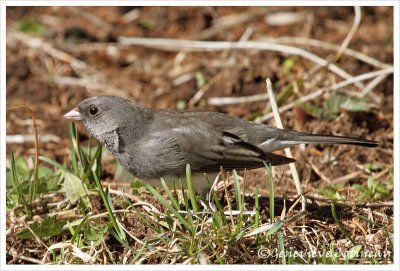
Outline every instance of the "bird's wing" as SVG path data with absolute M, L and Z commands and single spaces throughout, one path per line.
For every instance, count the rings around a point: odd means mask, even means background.
M 221 166 L 225 169 L 229 170 L 234 169 L 239 170 L 257 168 L 264 166 L 264 162 L 268 164 L 275 165 L 287 164 L 295 161 L 294 159 L 272 153 L 267 153 L 255 146 L 242 140 L 242 139 L 234 134 L 224 131 L 221 138 L 218 143 L 218 144 L 204 148 L 196 153 L 203 161 L 197 165 L 199 171 L 208 172 L 218 172 Z M 207 163 L 203 162 L 207 160 Z
M 192 171 L 203 173 L 219 172 L 221 165 L 225 170 L 230 170 L 234 169 L 238 170 L 258 168 L 264 166 L 264 162 L 273 165 L 279 165 L 294 162 L 295 160 L 287 157 L 265 152 L 259 148 L 247 142 L 238 136 L 230 132 L 220 130 L 205 123 L 201 125 L 189 122 L 184 125 L 167 125 L 167 122 L 162 125 L 155 126 L 154 130 L 150 130 L 148 136 L 144 136 L 138 143 L 127 147 L 126 151 L 129 157 L 135 160 L 135 164 L 130 166 L 131 170 L 136 173 L 146 167 L 146 174 L 159 177 L 166 175 L 181 175 L 185 173 L 186 164 L 190 164 Z
M 186 156 L 179 144 L 177 142 L 176 138 L 165 132 L 160 132 L 147 136 L 136 142 L 127 145 L 124 149 L 124 153 L 121 155 L 128 161 L 125 165 L 135 176 L 148 179 L 155 178 L 159 178 L 168 175 L 180 175 L 185 172 L 185 168 L 187 163 Z

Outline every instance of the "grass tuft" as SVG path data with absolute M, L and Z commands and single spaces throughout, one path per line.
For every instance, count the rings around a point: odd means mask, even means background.
M 333 219 L 332 225 L 351 246 L 343 247 L 343 241 L 330 239 L 325 227 L 320 227 L 304 217 L 304 213 L 293 207 L 299 201 L 282 201 L 276 195 L 271 166 L 265 164 L 265 173 L 270 198 L 260 197 L 260 189 L 256 188 L 254 195 L 245 196 L 242 190 L 238 172 L 221 172 L 220 176 L 225 188 L 221 190 L 212 189 L 207 196 L 207 204 L 195 192 L 190 167 L 186 168 L 186 185 L 189 189 L 184 189 L 180 178 L 174 182 L 172 192 L 161 178 L 161 191 L 147 184 L 129 187 L 127 191 L 117 191 L 104 186 L 101 182 L 103 170 L 101 166 L 102 146 L 81 146 L 75 125 L 71 124 L 69 133 L 71 157 L 70 163 L 64 164 L 43 156 L 38 157 L 49 167 L 38 167 L 38 193 L 41 197 L 29 203 L 29 181 L 33 172 L 11 151 L 10 167 L 7 174 L 11 184 L 7 199 L 7 208 L 13 211 L 16 216 L 40 214 L 44 200 L 53 200 L 43 221 L 30 221 L 17 227 L 16 236 L 7 236 L 7 242 L 34 239 L 42 245 L 43 263 L 66 264 L 102 263 L 125 264 L 153 263 L 216 264 L 244 263 L 251 264 L 341 264 L 358 262 L 379 263 L 393 263 L 392 229 L 386 226 L 384 221 L 375 222 L 368 218 L 370 213 L 360 215 L 359 227 L 364 227 L 378 235 L 380 231 L 387 245 L 385 251 L 390 257 L 373 256 L 366 258 L 361 255 L 368 250 L 366 246 L 358 242 L 356 233 L 348 231 L 338 217 L 344 211 L 332 205 L 330 209 Z M 376 193 L 381 190 L 370 181 L 370 191 Z M 304 229 L 318 233 L 313 241 Z M 64 212 L 71 212 L 66 218 Z M 286 214 L 286 204 L 290 205 Z M 341 256 L 343 252 L 347 252 L 347 256 Z M 281 217 L 274 216 L 279 212 Z M 23 212 L 17 212 L 22 207 Z

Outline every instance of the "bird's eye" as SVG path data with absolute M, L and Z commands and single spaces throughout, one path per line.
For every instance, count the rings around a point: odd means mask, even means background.
M 90 114 L 94 116 L 95 115 L 98 113 L 98 108 L 96 107 L 91 107 L 89 110 Z

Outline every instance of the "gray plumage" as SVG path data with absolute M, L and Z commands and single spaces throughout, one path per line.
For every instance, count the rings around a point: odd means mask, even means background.
M 184 176 L 186 164 L 190 164 L 192 172 L 207 173 L 219 172 L 221 166 L 225 169 L 250 169 L 262 167 L 264 162 L 276 165 L 291 163 L 294 159 L 272 153 L 273 151 L 303 143 L 349 144 L 367 147 L 377 147 L 377 142 L 357 138 L 310 134 L 270 127 L 266 125 L 254 123 L 221 113 L 209 111 L 188 110 L 184 111 L 166 110 L 155 110 L 144 108 L 125 99 L 109 96 L 96 96 L 82 101 L 77 108 L 67 113 L 64 117 L 76 120 L 82 120 L 83 124 L 95 138 L 106 146 L 125 168 L 138 178 L 147 179 L 158 179 L 164 176 Z

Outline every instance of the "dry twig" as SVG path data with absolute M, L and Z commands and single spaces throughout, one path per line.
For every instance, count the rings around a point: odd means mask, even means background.
M 352 26 L 352 27 L 344 40 L 341 45 L 335 56 L 333 58 L 331 62 L 337 62 L 343 54 L 346 49 L 350 43 L 350 42 L 354 36 L 358 29 L 361 21 L 361 8 L 360 6 L 356 6 L 354 7 L 355 15 L 354 22 Z
M 323 49 L 328 50 L 336 51 L 340 49 L 340 46 L 338 45 L 315 39 L 306 38 L 302 37 L 279 37 L 275 38 L 262 38 L 257 41 L 263 42 L 264 41 L 272 43 L 285 44 L 295 44 L 307 46 L 318 47 Z M 383 69 L 386 68 L 393 66 L 388 64 L 380 61 L 364 54 L 349 48 L 344 48 L 343 54 L 348 56 L 353 57 L 361 61 L 377 68 Z
M 101 93 L 117 95 L 123 97 L 127 96 L 126 92 L 108 83 L 106 78 L 101 73 L 101 72 L 95 69 L 84 62 L 56 48 L 52 45 L 41 38 L 30 36 L 21 32 L 7 32 L 7 42 L 12 42 L 16 41 L 21 43 L 34 50 L 45 53 L 58 60 L 69 64 L 74 71 L 80 76 L 80 79 L 72 80 L 68 77 L 60 83 L 61 85 L 71 83 L 74 85 L 81 85 L 89 91 L 95 90 Z M 61 78 L 54 77 L 55 82 L 59 83 L 57 80 Z
M 7 135 L 6 138 L 6 143 L 9 144 L 23 144 L 29 142 L 35 142 L 36 138 L 35 135 L 24 135 L 20 134 L 22 135 Z M 61 139 L 57 136 L 53 134 L 44 134 L 39 136 L 39 141 L 43 143 L 50 142 L 55 142 L 57 143 L 61 141 Z
M 245 96 L 239 97 L 213 97 L 208 99 L 207 102 L 209 105 L 220 106 L 230 105 L 247 103 L 256 102 L 260 101 L 265 100 L 268 98 L 268 94 L 256 94 L 254 95 Z
M 219 42 L 197 41 L 191 40 L 163 39 L 148 38 L 126 37 L 120 36 L 117 41 L 124 45 L 135 45 L 169 51 L 216 51 L 228 49 L 246 49 L 263 50 L 279 52 L 293 55 L 297 55 L 307 59 L 321 66 L 326 66 L 328 70 L 345 79 L 352 79 L 353 77 L 341 68 L 314 54 L 303 49 L 284 45 L 270 43 L 249 41 L 245 42 L 229 42 L 225 41 Z M 359 88 L 363 88 L 363 85 L 356 81 L 353 83 Z
M 264 8 L 260 8 L 256 10 L 248 12 L 243 12 L 236 15 L 231 15 L 222 17 L 215 21 L 214 25 L 196 34 L 192 39 L 201 40 L 205 40 L 210 38 L 217 34 L 222 32 L 237 25 L 246 23 L 252 20 L 255 20 L 261 16 L 263 16 L 271 10 Z
M 281 119 L 279 115 L 279 112 L 274 93 L 273 94 L 272 85 L 270 80 L 269 77 L 266 81 L 267 89 L 268 94 L 270 103 L 272 108 L 275 120 L 276 126 L 281 129 L 283 129 L 283 125 Z M 296 188 L 296 189 L 298 193 L 302 198 L 302 210 L 304 211 L 306 207 L 306 202 L 302 189 L 299 176 L 296 167 L 294 163 L 290 163 L 289 165 Z M 291 158 L 293 157 L 289 147 L 284 149 L 284 150 L 287 157 Z
M 348 80 L 345 80 L 329 87 L 325 87 L 317 90 L 309 95 L 304 96 L 298 100 L 290 104 L 280 107 L 280 113 L 288 110 L 292 108 L 295 104 L 312 100 L 320 96 L 325 92 L 331 91 L 335 91 L 339 89 L 347 86 L 351 84 L 355 81 L 360 81 L 367 80 L 371 78 L 376 77 L 366 88 L 367 92 L 371 83 L 376 80 L 382 76 L 387 76 L 393 72 L 393 67 L 390 67 L 383 70 L 367 73 L 360 75 Z M 217 106 L 221 106 L 238 104 L 254 102 L 258 102 L 264 100 L 268 98 L 268 94 L 257 94 L 253 95 L 238 97 L 213 97 L 208 99 L 208 104 Z M 263 122 L 273 117 L 273 113 L 270 113 L 256 120 L 256 122 Z M 362 96 L 363 92 L 358 95 Z M 376 87 L 376 84 L 372 85 Z
M 306 102 L 314 99 L 320 96 L 324 93 L 330 91 L 334 91 L 344 87 L 351 84 L 355 81 L 360 81 L 370 79 L 380 75 L 389 74 L 393 73 L 393 67 L 390 67 L 383 70 L 367 73 L 360 75 L 348 80 L 345 80 L 337 84 L 319 89 L 314 92 L 302 97 L 295 101 L 279 108 L 280 113 L 287 111 L 297 105 L 297 104 Z M 264 122 L 274 117 L 273 113 L 269 113 L 260 118 L 256 119 L 256 122 Z

